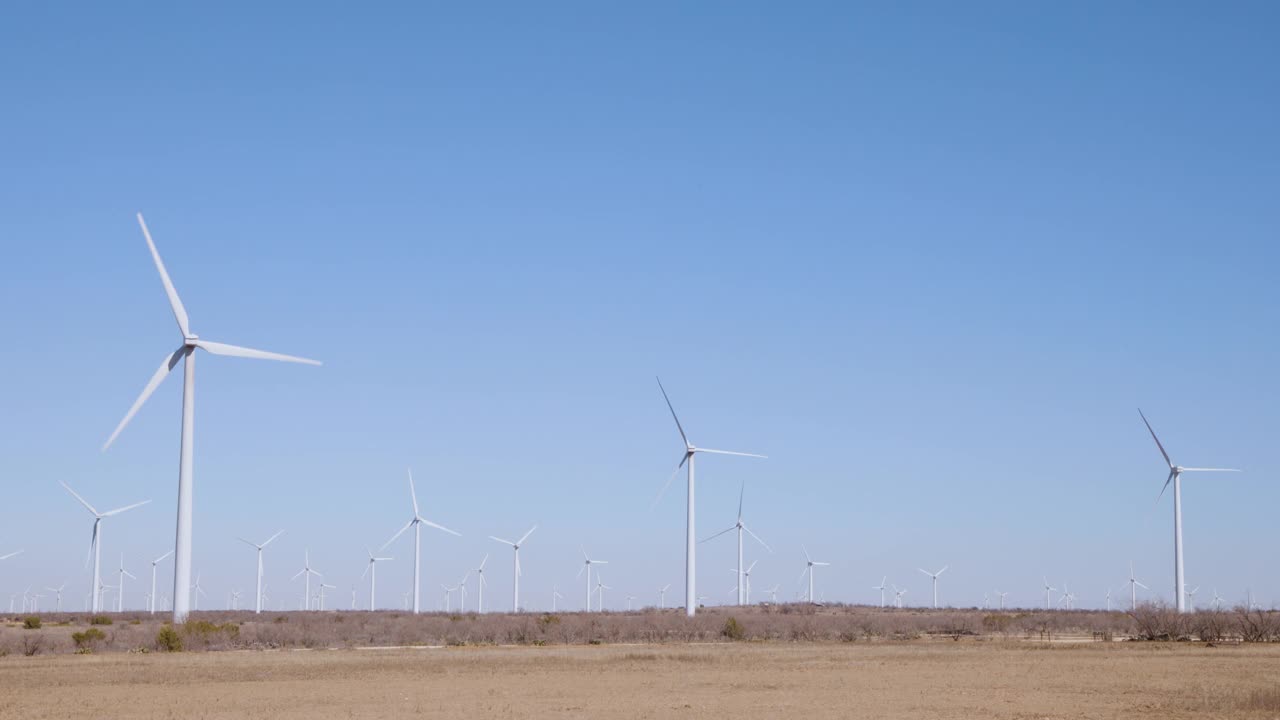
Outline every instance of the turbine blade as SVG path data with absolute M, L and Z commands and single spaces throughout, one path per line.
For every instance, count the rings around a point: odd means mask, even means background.
M 321 362 L 309 359 L 233 345 L 202 340 L 196 340 L 195 345 L 213 354 L 254 359 L 271 360 L 321 366 Z
M 4 560 L 21 554 L 25 550 L 19 550 L 0 556 L 0 560 Z
M 175 552 L 171 549 L 160 557 L 155 559 L 152 563 L 158 563 L 162 561 L 167 558 Z
M 759 454 L 733 451 L 728 451 L 703 448 L 697 448 L 696 452 L 749 457 L 767 459 L 768 456 Z
M 722 531 L 716 533 L 698 542 L 703 543 L 736 529 L 736 525 L 728 528 Z
M 96 517 L 98 516 L 98 511 L 79 495 L 69 486 L 65 482 L 59 481 L 64 488 Z
M 738 512 L 738 520 L 740 523 L 742 519 L 743 509 L 743 502 L 745 490 L 745 481 L 743 481 L 740 488 L 740 496 Z
M 189 318 L 154 243 L 142 214 L 138 212 L 137 218 L 158 271 L 176 321 L 184 337 L 189 337 L 191 334 L 189 328 Z
M 374 562 L 370 562 L 366 564 L 365 571 L 361 575 L 359 579 L 363 579 L 368 573 Z
M 925 570 L 921 568 L 917 569 L 922 573 L 927 575 L 928 576 L 932 577 L 932 574 Z
M 1182 472 L 1243 472 L 1243 470 L 1226 468 L 1211 468 L 1189 467 L 1182 468 Z
M 538 528 L 536 524 L 528 530 L 516 543 L 518 545 L 523 545 L 529 536 Z
M 380 551 L 385 549 L 413 525 L 413 524 L 416 519 L 411 520 L 389 539 L 384 545 L 380 547 Z
M 486 554 L 482 560 L 481 564 L 479 566 L 478 570 L 482 571 L 486 563 L 489 556 L 489 554 Z
M 119 514 L 134 508 L 150 503 L 152 501 L 148 499 L 143 501 L 102 513 L 101 517 L 107 517 Z
M 1172 469 L 1174 466 L 1170 458 L 1160 442 L 1154 431 L 1139 407 L 1139 412 L 1142 419 L 1158 447 L 1167 464 Z
M 774 552 L 769 545 L 755 534 L 749 527 L 744 524 L 743 527 L 744 530 L 767 550 L 771 553 Z
M 662 393 L 672 415 L 682 439 L 687 447 L 689 446 L 689 442 L 671 403 L 659 378 L 655 377 L 660 387 Z
M 303 570 L 301 570 L 293 576 L 292 577 L 290 581 L 295 580 L 306 572 L 308 571 L 305 567 Z
M 102 447 L 102 451 L 106 451 L 127 425 L 140 408 L 169 373 L 189 350 L 185 345 L 180 347 L 165 358 L 160 367 L 152 376 L 129 410 Z
M 419 521 L 431 527 L 460 537 L 462 535 L 457 532 L 423 518 L 418 518 Z
M 688 457 L 688 452 L 685 456 L 673 471 L 658 493 L 651 504 L 650 509 L 651 510 L 655 507 L 662 498 L 672 482 L 683 466 Z
M 282 529 L 262 544 L 261 547 L 264 548 L 272 542 L 286 532 Z
M 1177 473 L 1176 470 L 1171 469 L 1170 473 L 1157 498 L 1155 504 L 1158 505 L 1169 485 L 1172 481 Z
M 412 476 L 411 469 L 407 469 L 408 478 L 411 494 L 411 498 L 415 517 L 420 515 L 419 507 L 416 498 L 416 492 Z
M 237 537 L 237 539 L 246 544 L 257 549 L 258 545 L 242 537 Z
M 127 576 L 132 579 L 138 579 L 132 573 L 126 570 L 122 570 L 123 574 Z
M 806 562 L 811 562 L 811 558 L 809 554 L 808 555 L 806 545 L 802 544 L 802 550 L 806 558 Z
M 949 567 L 950 566 L 944 566 L 944 568 L 940 570 L 935 574 L 939 576 L 945 572 Z
M 514 547 L 516 544 L 511 541 L 500 538 L 493 536 L 488 536 L 492 539 L 496 541 L 510 545 Z

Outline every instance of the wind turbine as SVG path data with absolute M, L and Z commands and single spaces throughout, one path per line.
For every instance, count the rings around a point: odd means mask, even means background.
M 467 595 L 467 581 L 471 572 L 467 570 L 457 586 L 460 596 L 460 612 L 465 612 L 466 608 L 465 604 Z
M 376 563 L 382 561 L 389 561 L 394 558 L 388 557 L 381 557 L 375 556 L 367 547 L 368 563 L 364 572 L 360 577 L 361 580 L 368 574 L 370 578 L 370 598 L 369 611 L 373 612 L 376 608 Z M 353 597 L 353 609 L 354 607 L 354 595 Z
M 1173 484 L 1175 567 L 1175 594 L 1178 612 L 1186 612 L 1182 532 L 1181 497 L 1181 474 L 1185 472 L 1242 472 L 1238 469 L 1183 467 L 1174 464 L 1160 442 L 1146 418 L 1139 409 L 1140 415 L 1169 467 L 1169 475 L 1156 502 L 1158 503 L 1171 482 Z
M 1106 609 L 1109 613 L 1112 609 L 1111 604 L 1111 590 L 1112 589 L 1108 588 L 1105 595 Z
M 880 585 L 871 587 L 871 589 L 880 591 L 881 597 L 881 608 L 885 608 L 885 593 L 887 586 L 887 576 L 884 576 Z
M 157 567 L 158 563 L 170 556 L 175 551 L 171 550 L 161 556 L 151 561 L 151 590 L 148 596 L 149 614 L 154 614 L 156 609 L 155 605 L 156 601 L 156 585 Z
M 1010 593 L 1006 592 L 1001 592 L 997 590 L 995 593 L 1000 599 L 999 609 L 1002 611 L 1005 609 L 1005 597 Z
M 185 621 L 190 603 L 190 582 L 192 555 L 192 516 L 194 424 L 195 350 L 199 348 L 216 355 L 320 365 L 318 361 L 200 339 L 189 327 L 189 318 L 151 237 L 142 215 L 138 212 L 137 217 L 183 339 L 178 349 L 167 355 L 124 417 L 103 446 L 105 452 L 153 392 L 179 362 L 184 362 L 184 380 L 180 448 L 180 461 L 176 531 L 173 612 L 174 624 Z
M 1045 610 L 1047 611 L 1051 609 L 1051 600 L 1050 595 L 1051 591 L 1056 591 L 1057 589 L 1051 586 L 1047 581 L 1047 577 L 1042 581 L 1044 582 L 1045 600 Z
M 192 595 L 193 604 L 192 605 L 192 611 L 198 610 L 198 601 L 199 597 L 207 595 L 200 584 L 200 573 L 197 571 L 195 583 L 191 586 L 191 590 L 195 591 Z
M 237 538 L 242 542 L 255 548 L 257 557 L 256 586 L 256 594 L 255 613 L 261 613 L 263 603 L 262 599 L 263 589 L 263 551 L 266 546 L 282 535 L 285 531 L 282 529 L 265 541 L 260 544 L 254 543 L 242 537 Z
M 626 607 L 626 612 L 630 612 L 632 608 L 632 601 L 636 599 L 636 597 L 631 595 L 626 595 L 627 604 Z
M 64 583 L 55 588 L 44 588 L 49 592 L 54 593 L 54 597 L 57 598 L 58 605 L 54 611 L 55 612 L 59 612 L 63 611 L 63 588 L 67 587 L 67 583 Z M 1213 591 L 1213 595 L 1217 596 L 1217 591 Z
M 583 547 L 584 563 L 577 576 L 582 576 L 583 572 L 586 571 L 585 588 L 585 612 L 591 612 L 591 602 L 590 598 L 591 592 L 591 565 L 596 564 L 608 564 L 608 561 L 598 560 L 594 560 L 589 557 Z
M 694 462 L 696 453 L 705 453 L 762 458 L 766 456 L 749 453 L 708 449 L 695 447 L 688 439 L 676 415 L 673 407 L 659 379 L 658 384 L 675 422 L 685 447 L 684 455 L 658 496 L 660 498 L 682 466 L 687 465 L 687 522 L 686 545 L 686 615 L 690 617 L 695 615 L 697 602 L 695 569 L 696 564 L 695 515 L 695 487 Z
M 421 516 L 418 505 L 411 470 L 408 470 L 408 476 L 413 512 L 413 517 L 394 535 L 379 550 L 384 550 L 412 526 L 414 530 L 414 558 L 413 585 L 412 589 L 413 599 L 412 612 L 417 615 L 420 611 L 419 595 L 420 575 L 420 560 L 421 526 L 425 525 L 457 536 L 461 534 L 425 519 Z
M 800 576 L 800 580 L 804 580 L 806 573 L 808 576 L 808 592 L 807 601 L 811 604 L 815 603 L 814 588 L 814 568 L 817 566 L 827 566 L 831 563 L 825 562 L 813 561 L 807 552 L 807 548 L 802 545 L 802 549 L 806 558 L 806 567 Z
M 659 594 L 659 609 L 665 609 L 665 594 L 670 587 L 670 583 L 658 590 Z
M 232 590 L 230 593 L 230 599 L 231 609 L 234 611 L 238 610 L 238 601 L 242 593 L 240 590 Z
M 1062 590 L 1063 594 L 1059 601 L 1059 605 L 1064 607 L 1068 610 L 1072 610 L 1072 603 L 1074 599 L 1074 595 L 1070 592 L 1065 583 Z
M 771 604 L 777 604 L 777 593 L 781 585 L 776 585 L 768 591 L 771 597 Z
M 1137 580 L 1134 574 L 1133 564 L 1131 560 L 1129 582 L 1131 589 L 1131 610 L 1136 610 L 1136 587 L 1141 587 L 1149 590 L 1149 587 Z
M 123 612 L 124 580 L 125 576 L 135 580 L 138 578 L 125 569 L 123 563 L 123 553 L 121 553 L 120 560 L 118 587 L 119 587 L 117 612 Z
M 514 542 L 493 536 L 488 536 L 494 540 L 512 546 L 514 551 L 513 580 L 513 612 L 519 612 L 519 581 L 521 574 L 521 569 L 519 557 L 519 552 L 520 548 L 528 537 L 536 530 L 537 526 L 535 523 L 519 540 Z
M 1194 602 L 1194 597 L 1200 588 L 1200 586 L 1197 586 L 1193 589 L 1186 591 L 1187 603 L 1187 612 L 1195 613 Z
M 1215 610 L 1220 610 L 1223 599 L 1218 593 L 1215 588 L 1213 591 L 1213 606 Z
M 451 612 L 451 604 L 450 604 L 452 593 L 458 588 L 454 587 L 449 587 L 441 583 L 441 587 L 444 592 L 444 612 Z
M 95 517 L 90 550 L 93 557 L 93 584 L 94 592 L 92 606 L 92 612 L 98 612 L 102 611 L 101 600 L 101 576 L 100 572 L 101 528 L 103 519 L 149 503 L 151 500 L 146 500 L 102 513 L 100 513 L 65 483 L 59 483 Z
M 304 576 L 304 610 L 310 610 L 310 597 L 309 582 L 312 575 L 322 578 L 323 574 L 313 570 L 309 564 L 309 549 L 304 552 L 304 567 L 290 579 L 295 580 L 300 576 Z
M 938 577 L 950 566 L 946 566 L 935 573 L 931 573 L 925 570 L 918 568 L 919 571 L 932 578 L 933 592 L 933 608 L 938 609 Z
M 487 553 L 482 560 L 478 568 L 475 569 L 478 575 L 478 613 L 483 613 L 483 591 L 487 583 L 483 570 L 489 556 Z
M 744 563 L 743 554 L 743 535 L 744 531 L 757 541 L 772 554 L 772 549 L 743 523 L 743 498 L 745 490 L 745 482 L 743 482 L 740 491 L 740 497 L 737 520 L 735 524 L 701 541 L 704 543 L 731 531 L 737 530 L 737 542 L 738 560 L 737 571 L 739 575 L 737 588 L 738 593 L 737 602 L 739 606 L 746 604 L 744 596 L 744 583 L 742 579 Z
M 553 585 L 552 604 L 552 613 L 556 612 L 558 599 L 563 599 L 564 596 L 558 592 L 557 586 Z
M 893 588 L 895 595 L 895 607 L 900 609 L 902 606 L 902 596 L 906 594 L 909 591 L 906 589 L 898 589 L 894 584 Z
M 603 591 L 607 589 L 613 589 L 609 586 L 605 585 L 599 575 L 597 573 L 597 583 L 596 587 L 598 596 L 597 603 L 597 608 L 601 613 L 603 610 Z
M 336 586 L 321 582 L 319 590 L 319 611 L 324 611 L 325 607 L 324 607 L 326 595 L 325 590 L 328 589 L 336 589 Z

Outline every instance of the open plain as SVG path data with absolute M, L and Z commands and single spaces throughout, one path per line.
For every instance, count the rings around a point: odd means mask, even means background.
M 492 718 L 496 717 L 695 718 L 791 717 L 1000 718 L 1271 718 L 1280 716 L 1280 647 L 1271 644 L 1210 646 L 1187 643 L 1120 643 L 1044 644 L 1012 641 L 966 639 L 876 643 L 717 643 L 713 644 L 242 651 L 166 654 L 123 653 L 0 658 L 0 718 Z

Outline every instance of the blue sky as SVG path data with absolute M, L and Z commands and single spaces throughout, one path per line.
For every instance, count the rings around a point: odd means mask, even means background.
M 1144 581 L 1172 600 L 1171 503 L 1153 505 L 1165 472 L 1135 409 L 1142 406 L 1179 463 L 1242 466 L 1244 475 L 1189 478 L 1184 489 L 1188 582 L 1239 600 L 1249 586 L 1268 603 L 1280 601 L 1273 548 L 1279 296 L 1275 280 L 1280 107 L 1274 88 L 1277 11 L 1269 5 L 1065 3 L 917 3 L 772 5 L 759 3 L 352 8 L 332 3 L 269 8 L 22 7 L 0 31 L 5 67 L 0 188 L 1 477 L 0 550 L 27 549 L 0 565 L 0 597 L 32 585 L 88 586 L 82 566 L 92 520 L 56 483 L 65 479 L 99 507 L 155 500 L 105 526 L 104 567 L 122 551 L 135 574 L 172 545 L 181 378 L 170 378 L 106 455 L 98 449 L 178 335 L 132 213 L 143 211 L 201 337 L 323 359 L 323 369 L 202 356 L 197 391 L 195 565 L 218 604 L 232 587 L 252 591 L 253 552 L 233 539 L 288 532 L 266 555 L 271 595 L 295 603 L 304 548 L 346 602 L 365 556 L 409 518 L 405 468 L 413 466 L 426 516 L 465 535 L 424 534 L 424 604 L 491 552 L 487 605 L 509 604 L 510 551 L 487 539 L 541 525 L 522 554 L 525 605 L 548 606 L 553 583 L 577 606 L 579 545 L 606 559 L 613 604 L 683 580 L 683 490 L 677 485 L 650 509 L 681 448 L 653 378 L 660 373 L 695 443 L 770 454 L 766 461 L 713 457 L 699 463 L 700 536 L 732 524 L 740 482 L 747 485 L 747 521 L 777 552 L 759 557 L 754 587 L 797 591 L 803 545 L 831 565 L 817 583 L 826 599 L 871 602 L 882 575 L 923 603 L 929 581 L 915 569 L 943 567 L 942 601 L 970 606 L 998 587 L 1014 604 L 1035 605 L 1042 574 L 1096 607 L 1108 586 L 1120 594 L 1130 558 Z M 727 600 L 734 552 L 727 536 L 700 548 L 700 593 Z M 410 544 L 401 540 L 379 573 L 381 603 L 395 606 L 408 583 Z

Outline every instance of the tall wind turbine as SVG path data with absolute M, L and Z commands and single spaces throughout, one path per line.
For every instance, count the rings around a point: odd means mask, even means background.
M 743 535 L 744 531 L 757 541 L 767 550 L 772 553 L 772 549 L 743 523 L 743 497 L 745 490 L 745 481 L 740 490 L 740 499 L 737 520 L 734 525 L 707 538 L 702 541 L 704 543 L 726 533 L 737 530 L 737 543 L 738 559 L 737 570 L 738 574 L 737 597 L 737 604 L 740 606 L 745 604 L 744 582 L 742 576 L 744 572 L 743 543 Z
M 151 500 L 146 500 L 102 513 L 100 513 L 66 484 L 65 482 L 61 482 L 62 486 L 90 512 L 95 518 L 91 540 L 91 546 L 90 551 L 93 557 L 93 589 L 92 612 L 98 612 L 102 611 L 101 600 L 101 576 L 100 571 L 101 525 L 104 518 L 119 514 L 131 509 L 147 504 Z
M 420 612 L 419 594 L 420 576 L 420 560 L 421 528 L 423 524 L 459 537 L 458 533 L 426 519 L 421 516 L 416 498 L 416 493 L 412 477 L 411 470 L 408 470 L 408 476 L 413 512 L 413 517 L 379 549 L 383 551 L 412 526 L 414 530 L 414 563 L 412 592 L 413 596 L 412 610 L 415 615 Z
M 1051 586 L 1047 581 L 1047 576 L 1043 580 L 1043 588 L 1045 592 L 1045 610 L 1047 611 L 1051 609 L 1051 601 L 1050 592 L 1058 590 Z
M 815 603 L 814 588 L 814 575 L 816 566 L 827 566 L 831 563 L 825 562 L 813 561 L 807 552 L 807 548 L 802 545 L 802 549 L 806 558 L 806 567 L 800 576 L 800 580 L 804 580 L 806 573 L 808 576 L 808 590 L 807 601 L 811 604 Z
M 494 540 L 512 546 L 514 551 L 513 580 L 513 612 L 519 612 L 519 581 L 521 574 L 521 569 L 519 557 L 519 552 L 520 548 L 528 537 L 537 529 L 536 523 L 518 540 L 514 542 L 493 536 L 488 536 Z
M 304 576 L 304 610 L 310 610 L 310 578 L 313 574 L 319 578 L 324 576 L 320 573 L 311 568 L 309 564 L 309 550 L 304 551 L 304 567 L 290 579 L 295 580 L 300 576 Z
M 180 446 L 180 457 L 175 554 L 173 617 L 175 624 L 184 621 L 190 607 L 192 543 L 195 358 L 195 350 L 199 348 L 216 355 L 320 365 L 318 361 L 200 339 L 190 329 L 188 315 L 155 246 L 142 215 L 138 213 L 137 217 L 182 336 L 182 343 L 178 349 L 167 355 L 124 417 L 103 446 L 105 452 L 153 392 L 179 362 L 184 362 L 184 382 Z
M 1009 592 L 1001 592 L 997 590 L 995 593 L 999 598 L 999 608 L 1002 612 L 1005 608 L 1005 599 Z
M 134 575 L 125 569 L 123 563 L 123 553 L 121 553 L 120 560 L 118 587 L 119 587 L 117 612 L 123 612 L 124 580 L 126 576 L 134 580 L 138 579 Z
M 718 450 L 695 447 L 688 439 L 676 415 L 673 407 L 659 379 L 658 384 L 675 422 L 685 447 L 684 455 L 659 495 L 659 499 L 682 466 L 688 465 L 687 476 L 687 522 L 686 545 L 686 615 L 691 617 L 695 615 L 697 603 L 696 585 L 695 492 L 694 462 L 696 453 L 705 453 L 762 458 L 767 456 L 750 453 Z
M 376 562 L 389 561 L 394 558 L 375 556 L 367 547 L 368 563 L 360 578 L 363 579 L 365 575 L 369 575 L 370 579 L 370 592 L 369 611 L 376 611 Z M 354 607 L 354 595 L 353 597 L 353 609 Z
M 583 572 L 586 571 L 585 588 L 585 612 L 591 612 L 591 565 L 596 564 L 608 564 L 608 561 L 600 560 L 594 560 L 589 557 L 584 548 L 582 548 L 584 559 L 584 564 L 577 576 L 582 576 Z
M 151 561 L 151 590 L 148 596 L 149 613 L 154 615 L 156 608 L 156 591 L 157 565 L 171 555 L 175 551 L 171 550 Z
M 1169 467 L 1169 475 L 1157 499 L 1157 504 L 1171 482 L 1173 486 L 1175 566 L 1175 595 L 1178 612 L 1186 612 L 1182 532 L 1181 497 L 1181 474 L 1185 472 L 1242 472 L 1238 469 L 1222 468 L 1183 467 L 1174 464 L 1160 442 L 1150 424 L 1139 409 L 1140 415 Z
M 603 613 L 603 592 L 607 589 L 612 589 L 611 587 L 604 584 L 598 573 L 597 574 L 597 583 L 596 588 L 598 597 L 597 600 L 597 610 Z
M 1131 610 L 1136 610 L 1136 587 L 1141 587 L 1145 589 L 1150 589 L 1146 585 L 1136 579 L 1133 568 L 1133 564 L 1131 561 L 1130 566 L 1129 582 L 1131 589 Z
M 871 589 L 880 591 L 881 597 L 881 608 L 885 608 L 885 592 L 888 586 L 887 581 L 887 576 L 884 576 L 880 585 L 871 587 Z
M 483 570 L 489 556 L 489 554 L 486 554 L 479 565 L 475 570 L 478 576 L 478 592 L 477 613 L 483 613 L 483 591 L 487 583 Z M 554 609 L 554 597 L 553 599 L 553 611 Z
M 255 548 L 257 557 L 256 582 L 256 592 L 255 613 L 261 613 L 263 602 L 262 598 L 263 590 L 263 551 L 266 546 L 282 535 L 285 531 L 282 529 L 261 544 L 254 543 L 242 537 L 237 538 L 242 542 Z
M 919 571 L 931 577 L 932 578 L 933 594 L 933 608 L 938 609 L 938 577 L 950 566 L 946 566 L 935 573 L 931 573 L 925 570 L 917 568 Z
M 46 587 L 46 589 L 55 594 L 56 602 L 56 612 L 61 612 L 61 599 L 62 593 L 66 585 L 65 581 L 62 585 L 56 588 L 50 587 Z M 1215 599 L 1217 594 L 1215 589 Z

